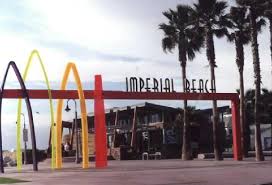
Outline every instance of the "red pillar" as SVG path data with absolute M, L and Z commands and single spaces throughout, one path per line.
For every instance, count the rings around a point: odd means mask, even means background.
M 239 99 L 238 98 L 236 99 L 231 101 L 232 109 L 231 107 L 232 113 L 232 126 L 233 144 L 233 151 L 234 159 L 237 160 L 242 160 L 241 140 L 241 134 L 239 117 L 238 102 Z
M 95 162 L 96 168 L 102 168 L 107 166 L 107 146 L 106 129 L 105 118 L 104 101 L 102 93 L 102 79 L 101 75 L 95 75 L 95 81 L 94 100 L 94 104 L 95 124 Z

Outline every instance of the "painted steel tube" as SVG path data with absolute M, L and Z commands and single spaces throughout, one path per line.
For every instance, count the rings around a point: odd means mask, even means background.
M 87 168 L 89 167 L 88 146 L 88 128 L 87 119 L 86 106 L 84 94 L 80 78 L 76 67 L 74 63 L 68 63 L 65 70 L 61 85 L 61 90 L 65 90 L 67 84 L 70 71 L 72 71 L 74 76 L 77 87 L 79 99 L 80 99 L 81 116 L 82 132 L 82 158 L 83 158 L 82 162 L 82 166 L 83 168 Z M 57 104 L 56 121 L 56 168 L 60 169 L 62 166 L 62 153 L 61 149 L 62 141 L 62 115 L 63 99 L 59 99 Z
M 33 118 L 32 110 L 27 90 L 22 77 L 14 61 L 9 62 L 9 63 L 4 76 L 2 83 L 0 97 L 0 128 L 1 128 L 2 112 L 2 99 L 6 81 L 10 67 L 12 67 L 16 75 L 18 81 L 24 94 L 25 101 L 26 103 L 29 120 L 30 131 L 31 135 L 32 149 L 33 169 L 35 171 L 39 170 L 38 169 L 36 154 L 36 142 L 34 125 Z M 20 143 L 21 136 L 21 132 L 20 117 L 17 116 L 17 143 L 16 150 L 17 156 L 16 154 L 17 160 L 17 167 L 20 172 L 22 165 L 22 161 L 21 142 Z M 2 136 L 1 129 L 0 130 L 0 158 L 1 171 L 3 174 L 4 170 L 3 166 L 2 143 Z
M 51 140 L 51 168 L 54 169 L 55 167 L 55 142 L 56 144 L 55 135 L 54 116 L 53 103 L 52 99 L 52 95 L 50 86 L 47 73 L 42 60 L 37 50 L 33 50 L 30 55 L 25 69 L 23 75 L 23 80 L 26 81 L 27 76 L 34 57 L 36 55 L 38 59 L 40 65 L 42 69 L 43 74 L 47 88 L 48 94 L 50 112 L 51 120 L 50 118 L 51 127 L 50 125 L 51 131 L 51 138 L 54 138 L 52 139 Z M 20 119 L 21 109 L 22 103 L 21 99 L 19 99 L 18 104 L 17 116 L 17 120 Z
M 104 101 L 102 93 L 103 89 L 102 84 L 102 79 L 101 75 L 96 75 L 95 78 L 95 89 L 94 104 L 95 124 L 95 144 L 96 154 L 95 159 L 96 163 L 95 164 L 96 168 L 103 168 L 107 167 L 107 142 L 106 131 L 105 116 Z

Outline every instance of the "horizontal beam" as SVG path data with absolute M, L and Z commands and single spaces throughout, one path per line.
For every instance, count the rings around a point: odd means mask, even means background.
M 78 94 L 77 90 L 51 90 L 52 98 L 55 99 L 78 99 Z M 47 99 L 49 98 L 48 94 L 48 90 L 30 89 L 27 90 L 30 99 Z M 5 89 L 3 93 L 3 98 L 15 99 L 20 98 L 24 98 L 23 92 L 19 89 Z M 85 99 L 93 99 L 93 91 L 91 90 L 86 90 L 84 91 Z
M 161 92 L 134 92 L 114 91 L 103 91 L 104 100 L 105 99 L 134 99 L 139 100 L 143 99 L 158 100 L 237 100 L 237 98 L 239 98 L 237 93 L 191 93 L 173 92 L 169 93 Z
M 152 100 L 234 100 L 238 101 L 239 97 L 237 93 L 187 93 L 175 92 L 171 93 L 159 92 L 135 92 L 113 91 L 103 91 L 103 99 L 121 99 L 126 100 L 124 99 L 145 100 L 143 99 Z M 53 100 L 54 99 L 78 99 L 78 95 L 77 90 L 51 90 Z M 29 98 L 34 99 L 48 99 L 48 90 L 32 89 L 28 89 Z M 19 89 L 5 89 L 3 93 L 3 98 L 14 99 L 20 98 L 24 98 L 24 93 Z M 94 90 L 84 90 L 85 99 L 94 99 Z

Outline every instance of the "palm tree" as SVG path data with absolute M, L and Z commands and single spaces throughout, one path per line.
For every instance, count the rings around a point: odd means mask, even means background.
M 255 79 L 255 104 L 254 108 L 255 126 L 255 140 L 256 160 L 259 161 L 263 161 L 264 159 L 263 153 L 262 150 L 262 145 L 260 127 L 260 118 L 259 114 L 260 114 L 259 102 L 261 91 L 261 81 L 260 64 L 257 35 L 258 35 L 257 30 L 257 22 L 260 18 L 263 13 L 264 9 L 263 8 L 263 3 L 265 3 L 265 0 L 236 0 L 238 4 L 239 5 L 245 7 L 249 10 L 250 28 L 250 36 L 251 44 L 253 59 L 254 77 Z
M 230 12 L 228 16 L 232 23 L 232 28 L 233 32 L 229 35 L 229 41 L 233 42 L 235 43 L 236 51 L 236 62 L 238 69 L 239 72 L 240 86 L 239 92 L 240 96 L 240 119 L 241 129 L 242 141 L 243 153 L 246 158 L 247 156 L 248 151 L 247 144 L 245 137 L 245 113 L 244 92 L 244 80 L 243 76 L 244 68 L 244 45 L 248 44 L 250 40 L 250 36 L 249 32 L 250 30 L 249 23 L 249 19 L 246 14 L 246 8 L 240 7 L 231 7 Z
M 220 38 L 224 36 L 227 32 L 228 21 L 225 16 L 224 12 L 227 7 L 227 3 L 225 1 L 211 0 L 198 0 L 198 4 L 194 4 L 195 13 L 193 16 L 194 18 L 204 30 L 205 35 L 206 47 L 206 54 L 209 64 L 210 68 L 210 72 L 211 86 L 215 88 L 215 72 L 214 70 L 216 66 L 215 56 L 214 41 L 214 36 Z M 213 141 L 215 160 L 222 160 L 222 151 L 220 151 L 220 144 L 218 138 L 218 127 L 219 127 L 218 123 L 217 101 L 213 99 Z M 216 90 L 212 91 L 216 93 Z
M 249 43 L 250 41 L 250 25 L 249 18 L 246 13 L 247 11 L 245 7 L 231 7 L 230 12 L 228 15 L 229 20 L 231 20 L 232 24 L 232 28 L 233 32 L 228 36 L 229 40 L 230 41 L 235 43 L 236 49 L 236 63 L 238 68 L 240 81 L 240 87 L 239 91 L 240 95 L 240 117 L 241 131 L 242 139 L 243 153 L 246 158 L 248 155 L 248 142 L 246 138 L 246 134 L 245 115 L 245 109 L 244 88 L 244 81 L 243 77 L 244 65 L 244 50 L 243 46 Z M 263 18 L 256 23 L 257 25 L 257 30 L 260 31 L 262 26 L 264 25 Z
M 199 51 L 203 44 L 203 38 L 199 32 L 202 33 L 200 29 L 196 25 L 192 25 L 190 20 L 193 11 L 191 7 L 184 5 L 178 5 L 176 11 L 170 9 L 162 14 L 168 19 L 168 23 L 163 23 L 159 25 L 159 29 L 163 30 L 164 34 L 164 38 L 162 40 L 162 47 L 165 52 L 172 52 L 175 47 L 178 47 L 179 56 L 179 60 L 182 70 L 183 91 L 186 92 L 186 71 L 187 59 L 192 60 L 195 58 L 195 52 L 199 52 Z M 184 105 L 183 122 L 184 126 L 183 133 L 182 160 L 187 160 L 191 158 L 190 154 L 189 133 L 188 128 L 189 130 L 188 120 L 186 115 L 187 111 L 187 100 L 184 100 Z

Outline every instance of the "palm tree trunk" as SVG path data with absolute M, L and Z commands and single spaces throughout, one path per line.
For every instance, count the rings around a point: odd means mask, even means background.
M 242 136 L 241 140 L 242 146 L 242 150 L 244 157 L 247 157 L 248 155 L 248 145 L 246 139 L 246 134 L 245 129 L 246 131 L 245 124 L 245 112 L 244 95 L 244 82 L 243 75 L 243 71 L 242 69 L 239 73 L 240 83 L 240 116 L 241 132 L 241 136 Z
M 181 155 L 182 160 L 188 160 L 191 158 L 190 151 L 190 143 L 189 132 L 190 134 L 189 128 L 187 116 L 187 100 L 184 100 L 183 122 L 183 130 L 182 149 L 182 157 Z M 187 54 L 184 46 L 185 44 L 185 37 L 183 33 L 181 32 L 179 35 L 179 59 L 182 70 L 183 91 L 184 92 L 186 92 L 186 67 L 187 59 L 186 54 Z
M 250 114 L 248 112 L 246 104 L 245 105 L 245 112 L 244 121 L 245 125 L 244 130 L 244 145 L 246 154 L 245 152 L 244 157 L 248 157 L 248 152 L 250 149 L 251 144 L 250 133 L 250 125 L 251 121 Z M 246 94 L 245 97 L 245 104 L 247 100 L 246 99 Z
M 211 88 L 212 86 L 214 90 L 215 88 L 215 75 L 214 68 L 216 67 L 215 58 L 214 43 L 213 39 L 213 35 L 208 26 L 206 29 L 206 53 L 209 63 L 210 67 L 211 83 Z M 212 101 L 213 105 L 213 144 L 214 150 L 215 160 L 222 160 L 222 156 L 221 154 L 219 141 L 218 132 L 218 120 L 217 101 L 215 100 Z M 216 90 L 213 91 L 216 92 Z
M 222 160 L 222 156 L 220 148 L 219 138 L 218 129 L 218 118 L 217 101 L 215 100 L 212 101 L 213 107 L 213 125 L 213 144 L 214 150 L 215 160 Z M 211 77 L 211 84 L 215 84 L 215 78 L 214 67 L 212 66 L 210 67 Z
M 190 132 L 188 123 L 187 114 L 187 100 L 184 100 L 184 104 L 183 119 L 184 126 L 183 127 L 183 137 L 182 142 L 183 140 L 182 147 L 182 160 L 189 160 L 191 159 L 190 150 Z M 186 92 L 186 63 L 185 65 L 181 64 L 182 70 L 183 88 L 183 92 Z
M 245 112 L 244 93 L 244 80 L 243 76 L 244 66 L 244 53 L 243 44 L 242 44 L 240 39 L 239 32 L 237 32 L 235 37 L 236 55 L 236 62 L 238 69 L 239 73 L 240 85 L 240 118 L 241 130 L 241 134 L 242 138 L 241 139 L 242 149 L 244 157 L 247 157 L 248 155 L 248 141 L 246 140 L 246 136 L 245 117 Z
M 261 134 L 260 127 L 259 108 L 260 90 L 261 92 L 260 86 L 261 80 L 260 67 L 259 54 L 258 49 L 257 32 L 256 21 L 256 17 L 253 10 L 251 8 L 250 10 L 250 14 L 251 32 L 251 46 L 253 58 L 253 62 L 255 81 L 255 109 L 254 113 L 255 119 L 255 142 L 256 160 L 259 161 L 263 161 L 264 159 L 262 148 Z

